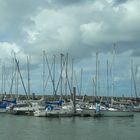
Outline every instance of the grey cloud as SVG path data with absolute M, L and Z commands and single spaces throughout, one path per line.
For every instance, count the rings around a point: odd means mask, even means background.
M 114 6 L 116 6 L 124 3 L 130 0 L 114 0 L 113 3 Z
M 0 40 L 4 41 L 8 41 L 13 42 L 13 41 L 18 42 L 22 42 L 23 39 L 25 35 L 23 31 L 24 26 L 32 26 L 33 24 L 32 19 L 31 21 L 31 16 L 36 15 L 39 10 L 40 7 L 44 7 L 45 5 L 45 1 L 43 0 L 41 2 L 32 0 L 16 0 L 10 1 L 6 0 L 4 1 L 0 0 L 0 24 L 1 22 L 0 31 Z
M 51 5 L 63 6 L 67 6 L 77 4 L 86 3 L 84 2 L 94 1 L 92 0 L 86 0 L 88 1 L 82 0 L 47 0 L 47 2 Z
M 110 7 L 107 2 L 101 0 L 97 1 L 96 0 L 92 1 L 90 0 L 86 1 L 82 0 L 75 1 L 63 0 L 58 1 L 56 0 L 50 0 L 36 1 L 32 0 L 20 1 L 16 0 L 8 2 L 10 1 L 0 1 L 1 5 L 0 19 L 1 23 L 0 31 L 0 39 L 2 40 L 14 42 L 19 43 L 23 48 L 26 53 L 30 53 L 35 52 L 32 54 L 36 55 L 40 52 L 45 49 L 52 53 L 56 52 L 59 53 L 60 51 L 69 52 L 75 56 L 77 56 L 80 58 L 89 57 L 97 51 L 101 51 L 105 53 L 112 51 L 112 45 L 115 41 L 122 47 L 118 47 L 118 53 L 121 53 L 125 51 L 133 50 L 132 46 L 135 45 L 135 42 L 139 42 L 139 36 L 140 32 L 138 27 L 140 23 L 139 19 L 131 19 L 131 14 L 129 21 L 127 18 L 128 14 L 126 10 L 128 10 L 118 6 L 122 3 L 126 3 L 129 1 L 123 0 L 124 1 L 117 0 L 113 3 L 117 3 L 115 7 L 119 9 L 115 12 L 111 5 Z M 29 34 L 24 30 L 25 28 L 31 32 L 37 32 L 36 39 L 32 44 L 27 41 Z M 62 8 L 55 9 L 55 5 L 61 5 Z M 48 7 L 50 3 L 51 7 Z M 80 29 L 83 27 L 83 30 Z M 137 49 L 137 45 L 135 49 Z

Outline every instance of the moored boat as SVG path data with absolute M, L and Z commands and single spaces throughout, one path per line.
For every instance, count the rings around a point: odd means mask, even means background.
M 134 115 L 135 114 L 131 111 L 127 110 L 122 110 L 111 108 L 105 110 L 101 110 L 101 113 L 103 117 L 133 117 Z

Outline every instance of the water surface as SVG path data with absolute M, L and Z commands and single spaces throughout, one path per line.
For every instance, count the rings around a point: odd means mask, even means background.
M 90 117 L 84 118 L 80 117 L 70 118 L 38 118 L 31 116 L 16 116 L 8 114 L 0 114 L 0 139 L 3 140 L 140 140 L 140 113 L 136 113 L 133 117 L 123 117 L 125 118 L 118 117 L 94 118 Z

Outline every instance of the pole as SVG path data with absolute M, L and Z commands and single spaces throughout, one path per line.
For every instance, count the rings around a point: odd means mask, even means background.
M 73 87 L 73 100 L 74 110 L 74 114 L 76 114 L 76 87 Z
M 28 97 L 30 97 L 30 59 L 27 55 L 27 65 L 28 77 Z

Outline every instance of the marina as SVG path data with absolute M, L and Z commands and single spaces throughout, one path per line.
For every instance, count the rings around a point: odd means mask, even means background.
M 139 12 L 140 4 L 140 0 L 40 0 L 0 0 L 0 92 L 0 140 L 140 140 L 140 48 L 140 16 Z
M 61 98 L 56 100 L 53 96 L 53 100 L 42 98 L 38 100 L 25 100 L 18 100 L 17 102 L 16 98 L 12 99 L 2 99 L 0 103 L 0 107 L 1 113 L 17 115 L 26 115 L 38 117 L 73 117 L 77 116 L 82 117 L 132 117 L 134 116 L 134 112 L 140 113 L 140 109 L 139 100 L 127 98 L 124 100 L 120 99 L 122 98 L 117 98 L 118 101 L 115 101 L 111 96 L 110 101 L 103 100 L 103 97 L 99 98 L 94 97 L 94 101 L 93 102 L 86 100 L 80 99 L 79 100 L 77 96 L 72 96 L 75 98 L 69 98 L 65 96 L 65 99 L 62 99 L 62 95 Z M 72 91 L 75 91 L 75 87 L 74 90 Z

